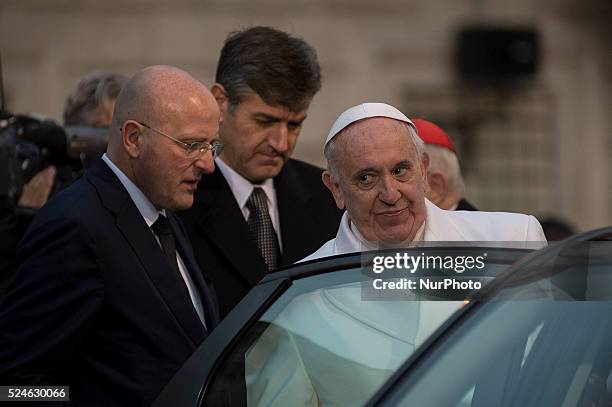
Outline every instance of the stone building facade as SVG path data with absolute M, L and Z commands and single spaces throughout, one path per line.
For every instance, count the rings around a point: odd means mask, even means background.
M 345 108 L 363 101 L 386 101 L 399 107 L 409 116 L 425 116 L 446 126 L 460 146 L 468 194 L 480 208 L 557 215 L 572 221 L 580 230 L 612 224 L 612 120 L 609 115 L 612 105 L 612 27 L 612 3 L 605 0 L 381 0 L 377 1 L 355 0 L 123 0 L 1 0 L 0 5 L 1 46 L 5 92 L 10 111 L 38 112 L 59 120 L 64 97 L 80 76 L 97 69 L 128 74 L 150 64 L 173 64 L 188 71 L 208 85 L 212 84 L 217 57 L 225 37 L 231 30 L 262 24 L 290 31 L 307 40 L 317 49 L 324 75 L 322 91 L 314 98 L 295 156 L 322 166 L 322 142 L 334 118 Z M 460 81 L 454 66 L 457 32 L 468 24 L 484 24 L 494 27 L 528 27 L 539 32 L 540 60 L 538 73 L 530 80 L 502 88 L 467 86 Z

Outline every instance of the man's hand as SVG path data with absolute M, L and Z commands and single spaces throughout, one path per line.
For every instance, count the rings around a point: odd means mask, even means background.
M 48 198 L 56 176 L 56 169 L 54 166 L 50 166 L 45 169 L 37 173 L 28 183 L 24 185 L 22 193 L 18 203 L 19 206 L 24 207 L 36 208 L 37 209 L 43 206 L 46 202 Z

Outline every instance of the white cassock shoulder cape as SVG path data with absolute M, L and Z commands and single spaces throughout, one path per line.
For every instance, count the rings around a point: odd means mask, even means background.
M 500 212 L 465 211 L 447 211 L 440 208 L 425 198 L 426 208 L 426 217 L 423 241 L 427 242 L 444 241 L 485 242 L 502 242 L 513 243 L 513 247 L 537 248 L 542 247 L 542 244 L 534 246 L 534 242 L 546 242 L 541 226 L 534 216 L 514 213 Z M 354 230 L 347 212 L 343 216 L 336 237 L 327 242 L 315 252 L 300 261 L 311 260 L 334 255 L 372 250 L 372 245 L 365 242 Z

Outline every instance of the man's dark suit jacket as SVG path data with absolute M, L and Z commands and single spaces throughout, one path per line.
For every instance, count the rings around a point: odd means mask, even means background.
M 80 180 L 54 198 L 38 212 L 22 243 L 18 255 L 23 261 L 10 287 L 0 314 L 0 385 L 28 384 L 33 385 L 60 384 L 69 386 L 73 405 L 128 406 L 150 405 L 167 382 L 206 337 L 207 333 L 194 309 L 181 276 L 172 270 L 154 236 L 127 192 L 114 174 L 101 159 Z M 213 289 L 199 270 L 182 226 L 175 215 L 168 212 L 168 218 L 176 234 L 176 245 L 201 295 L 208 331 L 218 323 L 218 307 Z
M 225 316 L 246 294 L 255 285 L 265 276 L 267 270 L 266 265 L 241 211 L 225 178 L 217 167 L 214 173 L 206 176 L 200 181 L 192 208 L 180 213 L 192 242 L 197 260 L 201 268 L 207 270 L 214 283 L 219 300 L 221 315 Z M 281 265 L 288 265 L 300 260 L 316 250 L 325 242 L 335 237 L 342 214 L 336 207 L 330 192 L 324 185 L 321 179 L 322 169 L 297 160 L 289 160 L 274 180 L 280 223 L 282 243 L 282 252 Z
M 17 269 L 16 252 L 19 241 L 22 239 L 33 217 L 33 214 L 20 213 L 18 208 L 9 209 L 6 203 L 0 200 L 0 303 L 3 301 L 4 294 L 9 282 L 14 275 Z
M 458 205 L 456 209 L 455 210 L 475 211 L 478 211 L 478 209 L 465 199 L 463 197 L 458 203 Z

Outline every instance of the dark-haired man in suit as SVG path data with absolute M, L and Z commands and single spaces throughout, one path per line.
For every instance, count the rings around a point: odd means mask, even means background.
M 204 177 L 196 193 L 194 206 L 182 214 L 199 263 L 209 271 L 217 289 L 222 316 L 227 314 L 254 285 L 269 271 L 301 259 L 335 234 L 341 215 L 321 181 L 322 169 L 291 158 L 311 100 L 321 85 L 321 76 L 315 50 L 303 40 L 268 27 L 255 27 L 230 34 L 225 43 L 218 62 L 215 83 L 211 89 L 221 110 L 220 137 L 225 147 L 220 157 L 216 160 L 217 168 L 213 174 Z

